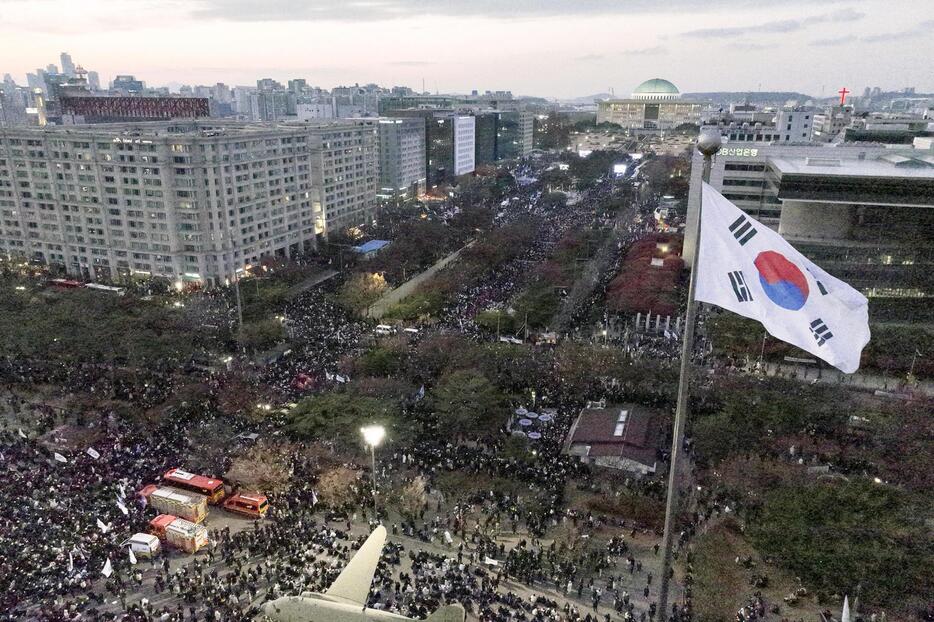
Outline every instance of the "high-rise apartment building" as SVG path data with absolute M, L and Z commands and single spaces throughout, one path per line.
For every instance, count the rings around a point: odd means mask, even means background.
M 315 246 L 318 235 L 364 222 L 374 211 L 378 174 L 376 127 L 370 122 L 260 125 L 192 121 L 41 129 L 7 128 L 0 130 L 0 252 L 63 267 L 69 274 L 94 279 L 122 280 L 134 275 L 155 276 L 217 285 L 234 276 L 237 271 L 268 256 L 295 256 Z

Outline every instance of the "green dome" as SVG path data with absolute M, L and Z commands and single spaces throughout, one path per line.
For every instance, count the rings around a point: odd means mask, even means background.
M 679 95 L 679 91 L 675 85 L 664 79 L 658 78 L 654 78 L 645 81 L 636 88 L 634 92 L 635 95 Z

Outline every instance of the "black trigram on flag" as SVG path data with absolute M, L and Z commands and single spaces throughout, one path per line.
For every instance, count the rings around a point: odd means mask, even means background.
M 749 289 L 746 284 L 743 272 L 738 270 L 738 271 L 729 272 L 728 275 L 733 291 L 737 298 L 738 302 L 754 301 Z
M 814 337 L 817 342 L 818 346 L 822 346 L 830 339 L 834 336 L 822 319 L 818 318 L 810 323 L 810 329 Z
M 819 290 L 822 295 L 827 295 L 828 291 L 824 285 L 809 268 L 808 271 L 814 278 Z
M 730 231 L 738 242 L 743 246 L 756 235 L 757 231 L 745 215 L 742 215 L 729 226 Z

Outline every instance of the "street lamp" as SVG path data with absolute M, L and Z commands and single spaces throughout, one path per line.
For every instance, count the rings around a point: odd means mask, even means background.
M 378 519 L 377 492 L 376 470 L 375 457 L 375 449 L 381 443 L 385 436 L 385 428 L 381 425 L 371 425 L 360 428 L 365 444 L 369 446 L 371 455 L 372 491 L 374 507 L 374 514 Z

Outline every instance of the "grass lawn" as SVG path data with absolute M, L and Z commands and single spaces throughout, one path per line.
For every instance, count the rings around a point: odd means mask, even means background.
M 769 608 L 777 604 L 780 608 L 779 615 L 769 614 L 768 619 L 778 620 L 782 618 L 802 619 L 817 619 L 819 608 L 812 597 L 801 598 L 795 606 L 786 605 L 782 599 L 798 587 L 795 579 L 774 566 L 768 565 L 746 540 L 735 523 L 730 521 L 717 524 L 696 539 L 694 547 L 694 600 L 696 620 L 700 622 L 728 622 L 734 620 L 737 610 L 747 603 L 757 590 L 761 591 Z M 753 586 L 751 580 L 754 575 L 765 575 L 768 579 L 768 586 L 760 589 Z M 736 558 L 752 557 L 753 566 L 748 568 L 736 563 Z

